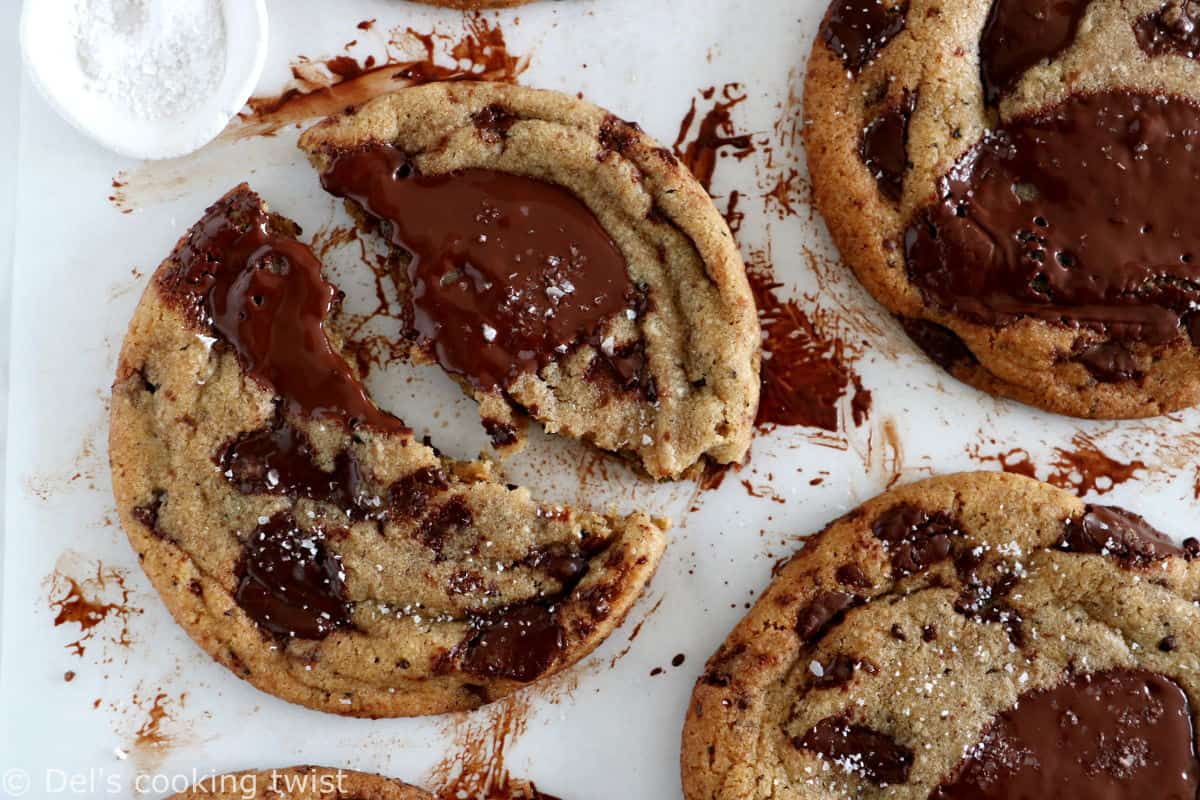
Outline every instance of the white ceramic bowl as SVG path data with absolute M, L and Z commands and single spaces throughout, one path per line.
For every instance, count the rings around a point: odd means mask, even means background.
M 157 119 L 142 119 L 106 96 L 86 91 L 86 79 L 79 66 L 72 32 L 64 22 L 75 0 L 25 0 L 20 27 L 20 40 L 24 62 L 33 81 L 50 105 L 69 123 L 110 150 L 129 157 L 151 159 L 173 158 L 190 153 L 212 140 L 244 106 L 261 76 L 267 49 L 267 13 L 264 0 L 221 0 L 227 40 L 227 54 L 223 76 L 216 90 L 185 112 Z

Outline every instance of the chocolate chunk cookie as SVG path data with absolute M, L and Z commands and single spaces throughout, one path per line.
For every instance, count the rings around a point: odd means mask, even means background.
M 400 419 L 376 407 L 324 323 L 339 299 L 312 251 L 295 238 L 295 225 L 268 212 L 262 200 L 243 184 L 211 207 L 156 271 L 133 317 L 121 352 L 112 398 L 110 450 L 115 495 L 123 525 L 150 579 L 181 626 L 218 661 L 268 693 L 321 710 L 360 716 L 403 716 L 472 708 L 567 667 L 594 648 L 620 621 L 651 576 L 664 548 L 663 525 L 640 513 L 623 518 L 539 503 L 525 489 L 499 483 L 486 464 L 451 461 L 416 439 Z
M 1200 712 L 1200 542 L 1193 538 L 1177 544 L 1130 510 L 1085 504 L 1075 496 L 1031 479 L 1002 473 L 974 473 L 935 478 L 885 493 L 832 523 L 781 568 L 762 597 L 710 660 L 694 691 L 684 732 L 683 781 L 688 800 L 767 798 L 992 798 L 1196 798 L 1200 783 L 1195 727 Z
M 425 85 L 390 94 L 312 127 L 300 139 L 328 191 L 349 201 L 356 212 L 376 221 L 405 264 L 401 282 L 408 287 L 414 355 L 435 360 L 480 401 L 482 417 L 509 438 L 517 415 L 529 414 L 550 430 L 631 456 L 654 478 L 677 478 L 706 459 L 721 463 L 740 462 L 748 450 L 758 398 L 759 332 L 754 305 L 737 247 L 706 192 L 670 152 L 649 139 L 638 127 L 573 97 L 507 85 L 463 82 Z
M 895 314 L 916 343 L 951 373 L 976 387 L 1061 413 L 1102 419 L 1151 416 L 1193 405 L 1200 400 L 1200 231 L 1194 223 L 1190 200 L 1200 192 L 1200 155 L 1196 147 L 1200 116 L 1200 7 L 1194 0 L 1033 0 L 971 0 L 950 4 L 935 0 L 834 0 L 818 32 L 807 70 L 805 139 L 816 201 L 844 257 L 870 292 Z
M 309 766 L 297 766 L 257 772 L 247 771 L 205 777 L 187 791 L 171 796 L 170 800 L 300 800 L 433 800 L 433 795 L 398 781 L 371 774 L 332 768 Z

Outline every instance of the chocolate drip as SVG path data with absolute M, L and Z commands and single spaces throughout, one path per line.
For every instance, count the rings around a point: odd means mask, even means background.
M 1176 800 L 1194 800 L 1200 788 L 1200 761 L 1197 757 L 1189 699 L 1181 687 L 1166 676 L 1139 670 L 1115 670 L 1076 676 L 1057 687 L 1023 693 L 1014 707 L 999 714 L 967 757 L 930 796 L 931 800 L 1014 800 L 1018 798 L 1102 798 L 1106 800 L 1141 800 L 1148 797 Z
M 270 217 L 257 196 L 242 186 L 211 207 L 174 254 L 174 262 L 159 281 L 167 296 L 182 300 L 192 318 L 234 349 L 246 374 L 282 397 L 291 415 L 335 420 L 351 427 L 363 425 L 385 432 L 408 434 L 408 430 L 399 419 L 378 409 L 369 399 L 359 379 L 328 339 L 322 326 L 338 297 L 337 288 L 323 279 L 319 260 L 307 246 L 276 231 L 283 223 Z
M 850 723 L 845 717 L 830 717 L 819 722 L 803 735 L 792 739 L 792 746 L 816 753 L 835 764 L 844 771 L 881 785 L 898 785 L 906 782 L 913 762 L 913 751 L 897 742 L 890 736 L 865 726 Z
M 898 201 L 901 196 L 904 178 L 909 166 L 907 149 L 909 120 L 916 106 L 916 94 L 905 89 L 902 100 L 873 119 L 863 130 L 859 151 L 864 164 L 875 179 L 880 192 L 893 201 Z
M 1195 0 L 1168 0 L 1159 10 L 1136 19 L 1133 27 L 1139 45 L 1143 51 L 1152 57 L 1168 54 L 1177 55 L 1193 59 L 1200 59 L 1200 3 Z
M 347 598 L 342 565 L 339 556 L 327 550 L 322 531 L 302 531 L 288 512 L 281 512 L 257 527 L 244 546 L 235 598 L 239 606 L 264 629 L 279 637 L 309 639 L 323 639 L 332 632 L 351 625 L 351 605 Z
M 1104 555 L 1117 560 L 1124 568 L 1141 567 L 1166 558 L 1182 556 L 1186 553 L 1163 533 L 1155 529 L 1140 516 L 1119 507 L 1088 505 L 1081 517 L 1070 519 L 1066 522 L 1064 536 L 1058 543 L 1058 548 L 1072 552 Z
M 995 105 L 1014 87 L 1027 70 L 1045 60 L 1052 59 L 1074 42 L 1080 22 L 1091 0 L 993 0 L 980 42 L 981 76 L 986 104 Z
M 970 150 L 939 183 L 940 201 L 917 213 L 907 232 L 905 244 L 909 277 L 930 301 L 973 322 L 996 326 L 1027 317 L 1102 330 L 1115 340 L 1164 344 L 1181 336 L 1181 317 L 1200 301 L 1200 227 L 1195 225 L 1190 201 L 1200 190 L 1194 132 L 1200 128 L 1200 107 L 1184 99 L 1117 92 L 1073 96 L 1046 111 L 1009 121 Z
M 952 554 L 953 538 L 963 534 L 958 525 L 947 513 L 939 511 L 932 514 L 914 506 L 903 504 L 891 508 L 882 513 L 872 527 L 874 535 L 883 542 L 891 557 L 893 567 L 901 576 L 922 572 L 934 563 L 947 559 Z
M 561 186 L 514 174 L 475 168 L 439 175 L 419 175 L 405 154 L 390 146 L 374 146 L 338 154 L 322 176 L 322 185 L 332 194 L 353 200 L 371 215 L 386 222 L 390 242 L 411 254 L 407 269 L 411 287 L 415 331 L 443 368 L 485 391 L 504 389 L 523 373 L 535 371 L 563 357 L 586 339 L 600 336 L 607 322 L 630 310 L 629 299 L 634 293 L 624 256 L 588 207 Z
M 833 0 L 825 16 L 820 34 L 826 45 L 841 61 L 848 72 L 856 74 L 867 64 L 871 62 L 882 48 L 905 28 L 908 9 L 907 1 L 890 7 L 879 0 Z

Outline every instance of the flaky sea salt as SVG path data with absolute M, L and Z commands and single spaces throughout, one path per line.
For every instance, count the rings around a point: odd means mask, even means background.
M 223 78 L 227 44 L 221 0 L 76 0 L 72 7 L 71 31 L 75 41 L 75 52 L 89 91 L 103 95 L 144 120 L 166 118 L 194 109 L 217 88 Z

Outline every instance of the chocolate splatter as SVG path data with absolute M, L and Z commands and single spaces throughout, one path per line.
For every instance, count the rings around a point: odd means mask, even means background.
M 700 91 L 701 98 L 712 105 L 699 119 L 696 98 L 692 99 L 689 110 L 681 121 L 676 139 L 672 147 L 674 153 L 706 190 L 711 190 L 711 183 L 717 160 L 723 148 L 733 148 L 732 156 L 740 161 L 755 152 L 751 135 L 737 132 L 731 117 L 731 110 L 747 98 L 740 83 L 730 83 L 723 86 L 719 94 L 714 86 Z

